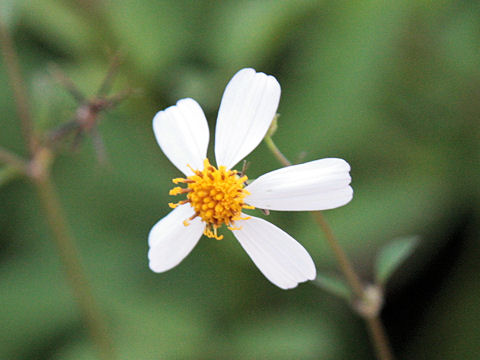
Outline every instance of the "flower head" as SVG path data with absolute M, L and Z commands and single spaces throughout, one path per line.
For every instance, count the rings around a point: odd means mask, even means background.
M 231 169 L 258 145 L 265 135 L 276 113 L 280 97 L 280 86 L 274 77 L 256 72 L 252 69 L 244 69 L 236 73 L 227 86 L 223 95 L 217 119 L 215 138 L 215 153 L 217 168 L 206 157 L 209 138 L 208 124 L 201 108 L 193 99 L 180 99 L 177 104 L 157 113 L 153 120 L 153 128 L 158 143 L 167 157 L 186 177 L 172 179 L 175 185 L 170 191 L 170 195 L 183 195 L 182 200 L 169 204 L 174 210 L 154 225 L 149 234 L 149 267 L 156 272 L 167 271 L 180 263 L 190 252 L 203 234 L 210 238 L 221 240 L 224 236 L 218 234 L 218 229 L 224 226 L 231 230 L 241 245 L 268 280 L 283 289 L 294 288 L 298 283 L 315 279 L 316 271 L 313 261 L 307 251 L 287 233 L 269 222 L 260 218 L 244 214 L 243 210 L 257 208 L 272 210 L 306 211 L 330 209 L 344 205 L 351 200 L 353 191 L 350 186 L 349 164 L 341 159 L 329 158 L 286 167 L 263 175 L 247 185 L 247 176 Z

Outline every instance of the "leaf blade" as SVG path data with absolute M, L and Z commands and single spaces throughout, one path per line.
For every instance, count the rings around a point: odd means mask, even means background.
M 351 293 L 350 289 L 344 280 L 339 278 L 336 276 L 324 273 L 318 272 L 317 270 L 317 276 L 313 283 L 318 287 L 329 293 L 349 301 L 351 297 Z
M 418 244 L 419 240 L 419 236 L 409 236 L 411 237 L 399 238 L 394 240 L 384 246 L 377 257 L 375 271 L 377 283 L 384 285 L 405 260 L 411 255 Z

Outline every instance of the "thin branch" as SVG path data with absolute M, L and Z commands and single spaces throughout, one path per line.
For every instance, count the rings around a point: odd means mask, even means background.
M 2 162 L 7 165 L 11 166 L 23 172 L 25 172 L 27 168 L 27 162 L 12 152 L 8 150 L 1 147 L 0 148 L 0 162 Z
M 97 126 L 93 126 L 91 130 L 92 139 L 95 151 L 97 156 L 98 162 L 102 165 L 107 165 L 108 163 L 108 159 L 106 150 L 105 145 L 102 138 L 99 133 L 98 130 Z
M 328 243 L 334 253 L 336 259 L 342 272 L 355 296 L 361 304 L 369 301 L 367 293 L 360 278 L 357 274 L 343 249 L 334 235 L 332 230 L 321 211 L 316 211 L 312 213 L 317 223 L 324 233 Z M 364 320 L 368 328 L 371 340 L 376 352 L 378 360 L 395 360 L 384 328 L 379 315 L 380 306 L 372 313 L 363 312 L 358 310 L 360 307 L 355 308 L 355 303 L 352 303 L 354 309 Z M 283 166 L 288 166 L 293 164 L 283 155 L 274 142 L 271 136 L 267 136 L 263 139 L 273 154 Z
M 270 150 L 280 163 L 284 166 L 289 166 L 293 164 L 283 155 L 283 154 L 276 145 L 271 137 L 272 136 L 265 136 L 264 140 Z
M 67 277 L 84 318 L 90 331 L 93 340 L 96 344 L 101 358 L 105 360 L 111 360 L 115 358 L 111 339 L 110 339 L 105 321 L 96 303 L 90 286 L 79 260 L 79 255 L 72 237 L 68 228 L 67 222 L 64 214 L 54 186 L 48 173 L 45 173 L 40 176 L 33 178 L 43 207 L 55 241 Z
M 22 132 L 24 140 L 31 154 L 34 153 L 36 144 L 33 134 L 33 122 L 30 111 L 30 106 L 26 94 L 26 90 L 21 73 L 17 54 L 10 34 L 5 24 L 0 20 L 0 44 L 9 79 L 10 85 L 12 88 L 16 106 L 16 110 L 21 123 Z
M 28 163 L 7 150 L 0 149 L 0 161 L 23 170 L 32 180 L 35 184 L 50 227 L 53 234 L 53 239 L 58 249 L 60 257 L 64 267 L 67 279 L 72 289 L 93 340 L 96 344 L 101 358 L 105 360 L 111 360 L 115 359 L 112 342 L 109 336 L 105 322 L 94 298 L 89 284 L 81 266 L 78 255 L 54 186 L 51 181 L 48 164 L 50 161 L 51 155 L 49 151 L 39 146 L 33 130 L 33 122 L 25 88 L 21 73 L 17 55 L 12 39 L 4 23 L 0 22 L 0 45 L 12 89 L 25 143 L 28 147 L 31 159 Z
M 51 63 L 48 67 L 49 71 L 55 80 L 61 84 L 71 95 L 79 104 L 84 103 L 86 100 L 85 96 L 82 93 L 73 82 L 61 69 L 57 64 Z
M 97 92 L 97 97 L 102 97 L 108 93 L 111 87 L 116 74 L 120 65 L 122 61 L 122 56 L 121 58 L 120 52 L 117 52 L 113 57 L 110 63 L 110 65 L 106 75 L 105 76 Z
M 383 360 L 394 360 L 393 354 L 391 350 L 391 346 L 387 337 L 386 332 L 380 319 L 377 315 L 376 317 L 366 318 L 366 322 L 370 335 L 371 339 L 376 351 L 377 358 Z
M 362 299 L 364 295 L 364 291 L 362 283 L 359 277 L 356 273 L 346 254 L 343 250 L 338 241 L 334 235 L 332 230 L 321 211 L 316 211 L 312 213 L 317 223 L 324 233 L 328 243 L 334 253 L 338 263 L 348 283 L 355 295 L 358 299 Z

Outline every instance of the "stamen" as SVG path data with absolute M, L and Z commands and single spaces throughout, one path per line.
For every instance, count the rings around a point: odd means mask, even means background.
M 188 200 L 183 200 L 176 203 L 168 203 L 169 207 L 173 209 L 174 209 L 180 205 L 186 204 L 186 203 L 191 201 Z
M 186 183 L 187 181 L 187 179 L 181 178 L 175 178 L 171 180 L 173 181 L 172 182 L 175 184 L 182 183 Z
M 176 195 L 184 193 L 187 193 L 192 191 L 192 189 L 188 188 L 175 187 L 169 191 L 169 195 Z
M 241 225 L 240 227 L 229 227 L 231 226 L 227 227 L 228 229 L 233 231 L 237 230 L 241 230 L 242 229 Z
M 234 217 L 233 219 L 234 221 L 241 220 L 247 220 L 251 219 L 251 216 L 249 216 L 243 217 L 239 215 L 239 216 Z
M 195 170 L 189 165 L 187 165 L 194 174 L 186 178 L 179 178 L 173 179 L 174 184 L 183 183 L 188 185 L 184 188 L 178 186 L 171 189 L 169 195 L 175 195 L 186 194 L 187 199 L 181 201 L 177 203 L 170 203 L 169 206 L 175 208 L 188 202 L 196 213 L 182 223 L 187 227 L 189 222 L 199 216 L 205 224 L 204 234 L 209 237 L 219 240 L 223 239 L 223 235 L 219 235 L 217 231 L 224 223 L 230 230 L 239 230 L 240 228 L 233 226 L 235 220 L 246 220 L 251 217 L 242 216 L 242 209 L 254 209 L 254 207 L 244 203 L 244 199 L 249 193 L 245 189 L 245 182 L 249 179 L 244 175 L 240 176 L 236 170 L 229 170 L 224 166 L 220 166 L 218 169 L 211 165 L 207 158 L 203 163 L 204 167 L 203 170 Z
M 190 217 L 189 220 L 192 220 L 199 216 L 199 215 L 200 214 L 196 213 Z

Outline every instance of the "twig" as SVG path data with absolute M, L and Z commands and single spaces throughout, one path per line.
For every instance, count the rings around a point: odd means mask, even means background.
M 50 177 L 50 163 L 52 155 L 49 150 L 39 145 L 33 131 L 33 123 L 15 49 L 9 33 L 5 25 L 0 20 L 0 43 L 8 74 L 12 88 L 18 116 L 21 122 L 23 136 L 30 153 L 30 161 L 27 163 L 8 151 L 1 149 L 0 154 L 0 160 L 21 169 L 32 179 L 38 193 L 52 233 L 54 242 L 57 248 L 64 267 L 67 280 L 79 305 L 80 309 L 90 333 L 92 339 L 97 346 L 100 357 L 105 360 L 114 360 L 114 355 L 112 342 L 108 334 L 106 325 L 93 295 L 89 284 L 81 266 L 73 238 L 70 234 L 66 220 L 53 184 Z
M 44 210 L 49 224 L 53 234 L 53 239 L 59 252 L 66 275 L 82 313 L 90 331 L 92 338 L 96 344 L 102 359 L 107 360 L 115 359 L 112 343 L 103 317 L 93 296 L 92 290 L 82 268 L 74 241 L 71 235 L 54 186 L 48 173 L 45 173 L 33 179 L 35 184 Z
M 343 249 L 334 235 L 332 230 L 328 223 L 323 215 L 323 213 L 319 211 L 312 212 L 312 213 L 317 223 L 324 233 L 328 243 L 334 253 L 338 263 L 345 277 L 356 297 L 360 300 L 364 295 L 364 291 L 362 283 L 360 279 L 354 270 L 346 254 Z
M 266 143 L 270 150 L 280 163 L 284 166 L 289 166 L 293 164 L 286 158 L 273 141 L 273 140 L 270 136 L 266 136 L 264 139 L 265 143 Z
M 27 169 L 27 162 L 15 154 L 6 149 L 0 147 L 0 162 L 6 163 L 5 164 L 13 167 L 18 170 L 25 172 Z
M 62 70 L 61 70 L 59 66 L 51 62 L 48 66 L 49 71 L 53 78 L 61 84 L 71 95 L 76 101 L 80 104 L 86 101 L 85 97 L 69 77 L 68 78 Z
M 102 97 L 106 95 L 109 91 L 111 87 L 117 71 L 122 61 L 122 59 L 120 53 L 121 52 L 117 52 L 113 57 L 110 63 L 110 65 L 106 75 L 105 76 L 97 92 L 96 96 L 98 97 Z
M 379 316 L 369 318 L 365 318 L 366 323 L 369 331 L 372 342 L 374 344 L 377 356 L 378 359 L 387 360 L 394 360 L 394 358 L 389 341 L 386 335 L 386 332 L 382 323 Z
M 36 144 L 33 134 L 33 124 L 30 112 L 30 107 L 27 99 L 25 87 L 21 74 L 19 63 L 12 39 L 6 26 L 0 19 L 0 44 L 10 83 L 13 92 L 18 115 L 20 119 L 23 137 L 31 155 L 34 153 Z

